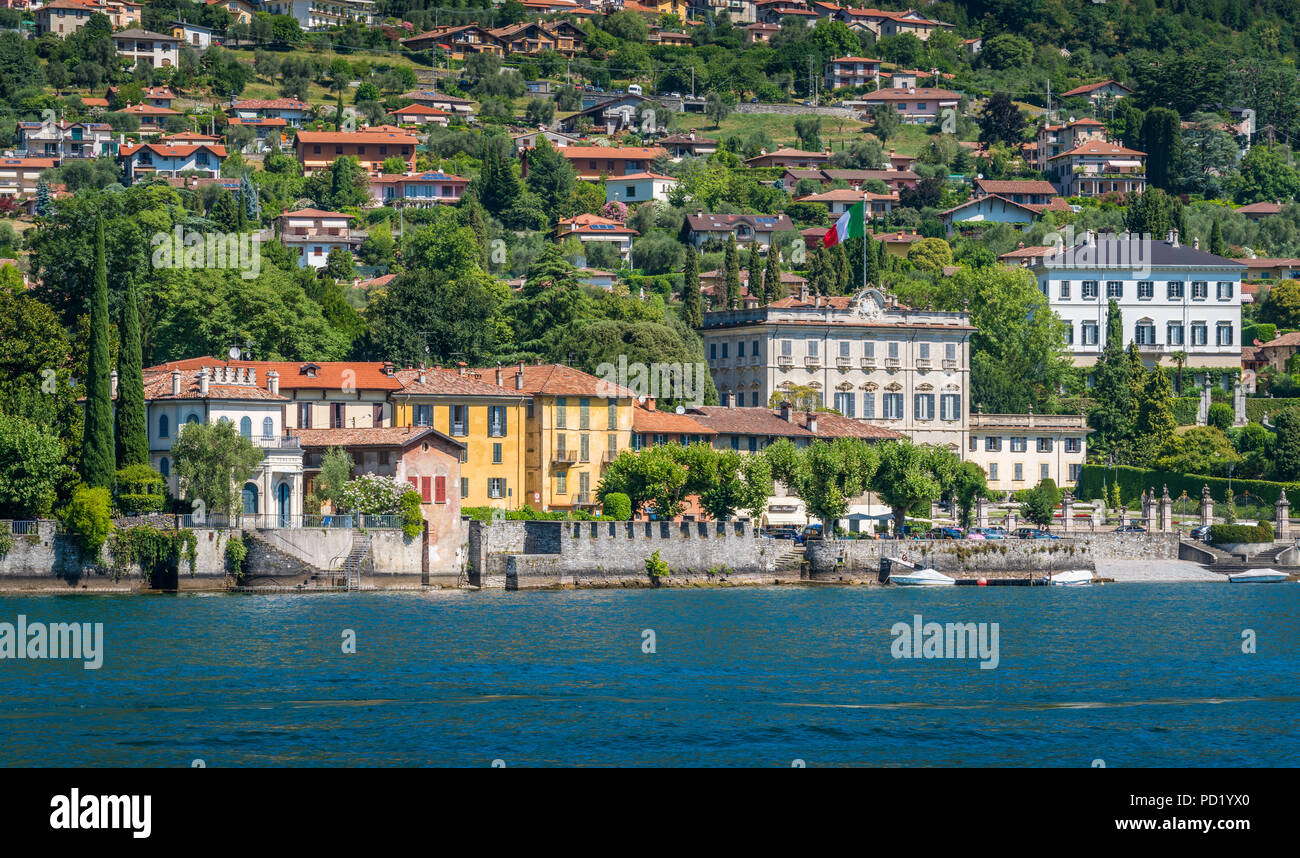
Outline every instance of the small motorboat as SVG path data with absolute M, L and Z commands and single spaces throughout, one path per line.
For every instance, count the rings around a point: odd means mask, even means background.
M 1285 582 L 1290 578 L 1289 574 L 1269 568 L 1254 568 L 1238 573 L 1230 574 L 1227 579 L 1232 583 L 1272 583 Z
M 931 568 L 924 568 L 913 571 L 909 571 L 902 574 L 891 574 L 889 580 L 895 584 L 905 586 L 955 586 L 955 579 Z
M 1051 585 L 1058 586 L 1076 587 L 1083 586 L 1091 586 L 1094 576 L 1092 570 L 1082 569 L 1076 569 L 1058 573 L 1050 576 Z

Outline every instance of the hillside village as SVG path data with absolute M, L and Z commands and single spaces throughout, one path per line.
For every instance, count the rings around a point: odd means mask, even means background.
M 1049 529 L 1073 500 L 1093 505 L 1093 526 L 1128 525 L 1164 485 L 1193 522 L 1206 488 L 1224 522 L 1268 519 L 1287 489 L 1300 490 L 1300 176 L 1290 144 L 1300 127 L 1295 31 L 1184 3 L 1060 1 L 1060 15 L 957 0 L 889 10 L 803 0 L 472 0 L 438 8 L 413 0 L 13 1 L 0 14 L 0 513 L 17 535 L 26 521 L 55 516 L 95 554 L 148 515 L 261 530 L 360 521 L 453 540 L 463 517 L 748 520 L 767 530 L 821 523 L 844 539 L 899 535 L 947 521 L 967 527 L 985 503 Z

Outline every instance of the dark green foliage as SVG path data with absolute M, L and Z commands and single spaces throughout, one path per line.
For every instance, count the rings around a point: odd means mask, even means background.
M 80 472 L 83 481 L 88 487 L 108 489 L 112 487 L 115 468 L 111 395 L 109 323 L 106 263 L 105 259 L 103 223 L 101 219 L 96 221 L 94 276 L 90 301 L 90 335 L 86 382 L 85 421 Z
M 115 415 L 116 462 L 119 468 L 148 464 L 148 438 L 143 383 L 143 364 L 137 290 L 133 280 L 128 282 L 121 309 L 120 342 L 118 357 L 118 391 Z
M 1274 530 L 1272 524 L 1266 521 L 1262 521 L 1255 525 L 1221 524 L 1211 525 L 1209 539 L 1211 543 L 1220 545 L 1231 544 L 1267 543 L 1274 542 Z

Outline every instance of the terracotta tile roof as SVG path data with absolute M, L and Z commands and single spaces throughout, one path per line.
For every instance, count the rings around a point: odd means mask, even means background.
M 679 181 L 675 177 L 651 172 L 640 172 L 642 173 L 629 174 L 618 177 L 610 177 L 607 181 L 614 182 L 618 181 L 639 180 L 651 179 L 664 180 L 675 182 Z
M 392 143 L 417 145 L 419 142 L 417 137 L 404 132 L 382 131 L 377 128 L 353 132 L 298 131 L 296 137 L 299 142 L 304 144 L 329 143 L 349 143 L 362 145 L 387 142 Z
M 265 381 L 260 374 L 256 384 L 222 384 L 210 383 L 207 396 L 200 393 L 199 373 L 196 369 L 182 370 L 181 391 L 179 395 L 172 395 L 171 371 L 157 372 L 151 369 L 143 371 L 145 401 L 178 400 L 240 400 L 285 401 L 287 397 L 270 393 L 265 386 Z
M 822 412 L 814 413 L 818 428 L 815 433 L 808 429 L 808 413 L 792 409 L 790 421 L 782 419 L 780 411 L 767 408 L 708 406 L 687 409 L 687 414 L 720 434 L 733 435 L 752 435 L 768 437 L 819 438 L 852 437 L 873 440 L 892 440 L 904 438 L 902 434 L 890 429 L 839 415 Z
M 259 384 L 265 384 L 266 374 L 272 370 L 278 371 L 281 390 L 304 389 L 342 389 L 345 381 L 344 372 L 350 370 L 353 374 L 345 379 L 357 389 L 398 390 L 401 386 L 397 378 L 385 374 L 382 362 L 234 361 L 205 356 L 171 362 L 148 368 L 146 372 L 156 371 L 169 373 L 173 369 L 179 369 L 183 372 L 195 371 L 204 366 L 213 367 L 226 366 L 255 368 Z M 314 366 L 315 375 L 310 375 Z
M 1277 337 L 1263 344 L 1258 348 L 1266 348 L 1289 347 L 1300 346 L 1300 332 L 1290 332 Z
M 287 125 L 287 120 L 281 117 L 261 117 L 246 119 L 238 117 L 229 117 L 226 122 L 231 125 L 242 126 L 255 126 L 278 127 Z
M 459 447 L 465 447 L 463 443 L 429 427 L 367 427 L 359 428 L 287 429 L 290 435 L 298 437 L 303 448 L 354 447 L 390 447 L 405 448 L 425 438 L 434 437 Z
M 397 275 L 395 274 L 387 274 L 378 277 L 360 281 L 357 285 L 357 288 L 365 289 L 380 288 L 388 285 Z
M 53 168 L 55 165 L 54 159 L 50 158 L 0 158 L 0 166 L 11 167 L 40 168 Z
M 1146 156 L 1145 152 L 1131 149 L 1106 141 L 1095 140 L 1088 141 L 1069 151 L 1053 156 L 1049 160 L 1078 155 L 1124 156 Z
M 1057 191 L 1051 183 L 1044 180 L 999 180 L 977 179 L 976 186 L 981 190 L 990 194 L 1004 195 L 1011 194 L 1056 195 Z
M 123 113 L 139 115 L 164 116 L 177 116 L 182 115 L 181 111 L 166 107 L 155 106 L 146 104 L 140 104 L 131 106 L 123 110 Z
M 659 144 L 681 144 L 685 145 L 694 144 L 701 144 L 716 145 L 719 140 L 712 138 L 697 136 L 692 139 L 690 135 L 684 134 L 676 134 L 661 139 Z
M 493 397 L 528 396 L 528 391 L 516 390 L 514 380 L 515 367 L 502 367 L 503 384 L 499 386 L 486 380 L 495 377 L 495 368 L 488 370 L 467 370 L 463 375 L 455 368 L 405 369 L 397 372 L 397 378 L 401 384 L 401 395 L 440 395 Z
M 449 112 L 445 111 L 426 105 L 418 103 L 388 111 L 388 115 L 404 115 L 452 116 Z
M 1083 85 L 1062 93 L 1060 97 L 1065 98 L 1077 95 L 1085 95 L 1110 84 L 1126 90 L 1132 93 L 1132 89 L 1114 80 L 1109 80 Z
M 563 147 L 559 150 L 565 157 L 572 159 L 625 159 L 652 160 L 661 155 L 668 155 L 667 151 L 661 147 L 619 147 L 597 146 L 571 146 Z
M 1281 212 L 1283 207 L 1281 204 L 1273 202 L 1260 202 L 1242 206 L 1236 209 L 1237 213 L 1248 215 L 1254 214 L 1269 215 L 1277 214 Z
M 587 396 L 608 398 L 616 393 L 618 397 L 633 398 L 637 396 L 633 391 L 570 366 L 560 364 L 526 365 L 522 367 L 524 378 L 522 392 L 552 396 Z M 515 374 L 520 369 L 518 365 L 502 366 L 504 386 L 514 392 Z M 474 370 L 487 379 L 495 373 L 495 368 Z
M 866 102 L 880 101 L 886 102 L 925 99 L 939 101 L 957 101 L 962 97 L 960 93 L 944 89 L 931 87 L 911 87 L 905 88 L 882 89 L 864 94 L 862 100 Z
M 633 411 L 633 431 L 638 433 L 674 435 L 717 435 L 716 430 L 705 425 L 689 415 L 657 410 L 638 405 Z
M 306 111 L 311 106 L 306 102 L 291 98 L 277 98 L 275 99 L 252 99 L 237 101 L 231 105 L 230 110 L 282 109 L 294 109 Z
M 1000 255 L 998 259 L 1014 259 L 1043 256 L 1042 255 L 1055 251 L 1055 246 L 1028 246 L 1021 247 Z
M 698 212 L 694 214 L 686 214 L 686 223 L 689 229 L 696 232 L 730 232 L 739 224 L 746 224 L 758 231 L 783 231 L 795 229 L 793 222 L 784 213 L 776 215 L 734 214 L 709 213 Z
M 795 202 L 818 202 L 822 203 L 843 202 L 859 202 L 865 198 L 871 201 L 882 200 L 898 201 L 899 197 L 897 193 L 878 194 L 878 193 L 858 191 L 851 189 L 837 189 L 796 198 Z
M 827 160 L 830 156 L 825 152 L 816 152 L 786 147 L 781 147 L 771 152 L 766 152 L 752 158 L 746 159 L 745 163 L 772 158 L 789 158 L 810 160 L 815 159 Z
M 370 178 L 370 184 L 430 183 L 442 182 L 463 183 L 468 183 L 470 179 L 436 171 L 428 171 L 423 173 L 407 174 L 387 174 Z
M 341 218 L 346 219 L 350 219 L 356 216 L 341 212 L 327 211 L 310 208 L 306 208 L 284 213 L 280 217 L 322 218 L 337 219 Z
M 205 149 L 211 152 L 219 158 L 224 158 L 228 155 L 224 146 L 213 144 L 181 144 L 143 143 L 135 146 L 125 146 L 120 148 L 119 152 L 120 156 L 129 156 L 144 149 L 148 149 L 153 153 L 162 157 L 187 157 L 200 149 Z

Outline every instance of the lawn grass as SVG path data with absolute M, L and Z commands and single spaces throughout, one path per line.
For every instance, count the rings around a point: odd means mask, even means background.
M 677 127 L 684 133 L 695 131 L 702 136 L 723 139 L 735 134 L 745 137 L 759 131 L 766 133 L 777 144 L 787 146 L 798 146 L 798 137 L 794 129 L 796 115 L 732 113 L 722 121 L 720 128 L 715 128 L 711 120 L 699 113 L 675 114 Z M 865 124 L 856 120 L 823 116 L 822 120 L 821 137 L 825 146 L 838 150 L 861 140 Z

